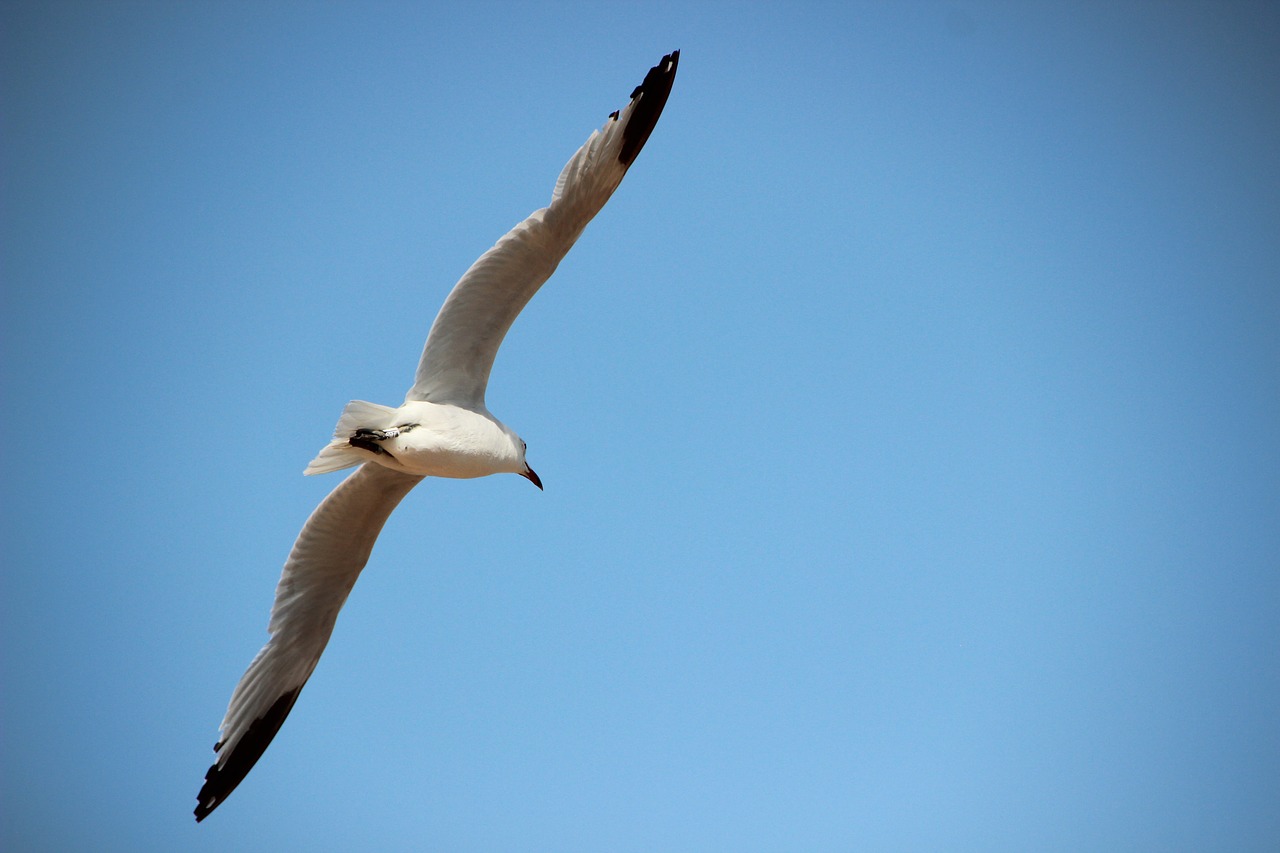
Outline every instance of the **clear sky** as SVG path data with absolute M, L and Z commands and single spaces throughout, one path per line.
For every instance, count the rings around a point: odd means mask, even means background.
M 171 3 L 7 2 L 0 11 L 4 409 L 0 847 L 13 851 L 884 851 L 1277 850 L 1280 835 L 1280 8 L 1276 3 Z M 620 190 L 512 330 L 494 368 L 489 407 L 525 438 L 546 493 L 515 476 L 423 483 L 394 514 L 290 720 L 245 784 L 201 826 L 191 814 L 231 690 L 261 642 L 279 568 L 305 517 L 341 476 L 301 477 L 349 398 L 399 403 L 441 300 L 474 258 L 549 196 L 560 167 L 666 51 L 683 52 L 667 112 Z

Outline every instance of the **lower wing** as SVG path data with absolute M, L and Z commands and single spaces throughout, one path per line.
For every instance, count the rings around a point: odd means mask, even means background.
M 303 527 L 286 562 L 276 592 L 269 625 L 270 639 L 257 655 L 235 689 L 221 727 L 221 740 L 214 746 L 218 757 L 209 770 L 194 813 L 198 822 L 214 810 L 246 776 L 274 738 L 315 667 L 329 639 L 338 614 L 359 575 L 386 520 L 401 500 L 422 479 L 367 463 L 336 487 L 319 505 Z

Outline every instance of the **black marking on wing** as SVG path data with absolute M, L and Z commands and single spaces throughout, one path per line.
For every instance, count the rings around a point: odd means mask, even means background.
M 623 141 L 619 157 L 620 163 L 629 168 L 653 131 L 666 103 L 673 84 L 680 52 L 677 50 L 666 56 L 648 72 L 644 80 L 632 93 L 631 99 L 641 98 L 623 131 Z
M 226 763 L 220 768 L 216 762 L 206 774 L 206 780 L 198 795 L 198 804 L 194 811 L 196 822 L 203 820 L 232 792 L 251 770 L 271 742 L 295 703 L 302 688 L 302 685 L 280 696 L 266 713 L 251 724 L 248 730 L 234 748 Z

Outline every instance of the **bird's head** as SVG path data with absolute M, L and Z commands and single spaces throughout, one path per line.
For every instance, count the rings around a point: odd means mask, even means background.
M 527 479 L 541 490 L 543 490 L 543 486 L 539 477 L 528 464 L 525 459 L 525 455 L 527 450 L 527 444 L 516 435 L 515 440 L 518 451 L 518 456 L 519 466 L 515 472 Z

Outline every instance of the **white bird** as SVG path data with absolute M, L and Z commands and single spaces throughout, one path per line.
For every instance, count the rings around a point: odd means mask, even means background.
M 498 473 L 518 473 L 542 489 L 540 480 L 525 460 L 526 443 L 485 408 L 485 390 L 496 353 L 511 324 L 614 192 L 656 125 L 672 87 L 679 56 L 678 50 L 662 58 L 633 92 L 629 104 L 594 132 L 560 172 L 550 204 L 518 224 L 475 262 L 454 287 L 432 325 L 411 387 L 399 408 L 353 400 L 341 415 L 333 439 L 305 469 L 309 475 L 360 466 L 322 501 L 304 525 L 283 567 L 268 625 L 270 639 L 253 660 L 234 691 L 215 746 L 216 758 L 198 795 L 197 822 L 212 812 L 243 780 L 275 736 L 314 669 L 330 637 L 337 616 L 369 556 L 382 526 L 402 498 L 425 477 L 473 478 Z

